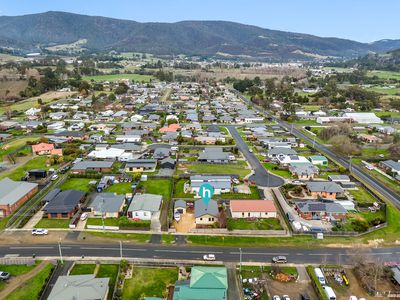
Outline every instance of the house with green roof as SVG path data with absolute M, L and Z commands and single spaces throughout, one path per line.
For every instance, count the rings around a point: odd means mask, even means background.
M 224 267 L 214 267 L 196 266 L 192 268 L 190 280 L 184 281 L 177 281 L 175 285 L 173 300 L 227 300 L 227 291 L 228 287 L 227 274 L 227 269 Z
M 328 159 L 324 156 L 316 155 L 314 156 L 310 156 L 309 158 L 310 162 L 314 165 L 324 166 L 328 166 Z

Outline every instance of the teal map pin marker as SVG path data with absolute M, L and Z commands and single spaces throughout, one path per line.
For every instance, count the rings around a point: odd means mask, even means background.
M 199 194 L 201 198 L 205 204 L 207 207 L 214 193 L 214 189 L 212 185 L 208 183 L 205 183 L 201 185 L 199 190 Z

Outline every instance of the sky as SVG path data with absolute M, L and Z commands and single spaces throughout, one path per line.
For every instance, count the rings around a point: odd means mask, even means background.
M 370 42 L 382 39 L 400 39 L 400 0 L 394 0 L 195 0 L 55 0 L 0 0 L 0 15 L 12 16 L 50 11 L 64 11 L 83 14 L 111 17 L 132 20 L 140 22 L 175 22 L 185 20 L 224 20 L 259 26 L 264 28 L 312 34 L 324 37 L 337 37 L 350 39 L 363 42 Z

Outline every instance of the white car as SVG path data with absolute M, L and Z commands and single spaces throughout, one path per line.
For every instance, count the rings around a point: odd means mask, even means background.
M 290 300 L 290 297 L 287 295 L 283 295 L 282 300 Z
M 203 260 L 206 261 L 215 261 L 216 258 L 214 254 L 207 254 L 203 256 Z
M 32 235 L 46 235 L 48 234 L 48 230 L 46 229 L 33 229 L 32 231 Z
M 84 213 L 80 216 L 80 220 L 82 221 L 85 221 L 88 217 L 88 213 Z
M 57 179 L 58 179 L 58 175 L 57 174 L 53 174 L 50 179 L 53 181 Z
M 280 296 L 276 295 L 274 295 L 273 298 L 273 300 L 281 300 Z

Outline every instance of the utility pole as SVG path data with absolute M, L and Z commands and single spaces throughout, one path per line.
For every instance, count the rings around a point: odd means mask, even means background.
M 122 251 L 122 241 L 119 241 L 120 245 L 120 258 L 122 261 L 123 256 Z
M 348 156 L 350 157 L 349 171 L 351 174 L 352 162 L 352 156 Z
M 314 134 L 313 145 L 312 147 L 315 148 L 315 144 L 316 136 Z
M 58 244 L 59 250 L 59 252 L 61 264 L 63 264 L 63 260 L 61 246 L 61 238 L 60 236 Z
M 104 217 L 104 200 L 105 202 L 104 198 L 101 203 L 101 215 L 102 223 L 103 233 L 105 232 L 105 228 Z

